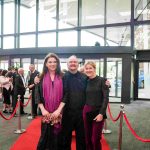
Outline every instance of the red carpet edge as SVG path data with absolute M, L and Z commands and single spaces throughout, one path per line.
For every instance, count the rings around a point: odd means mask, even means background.
M 10 150 L 36 150 L 36 147 L 39 139 L 40 133 L 41 121 L 40 117 L 35 118 L 32 122 L 31 122 L 27 128 L 25 133 L 21 134 L 19 137 L 11 147 Z M 102 150 L 110 150 L 110 148 L 103 136 L 101 141 L 102 143 Z M 72 150 L 73 150 L 77 149 L 75 147 L 75 139 L 73 136 L 72 145 Z M 75 135 L 74 132 L 73 135 Z

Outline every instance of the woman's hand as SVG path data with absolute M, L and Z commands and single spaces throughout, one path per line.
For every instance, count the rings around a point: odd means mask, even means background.
M 103 120 L 103 115 L 101 114 L 99 114 L 93 119 L 97 122 L 99 122 Z
M 51 115 L 51 119 L 55 119 L 54 120 L 59 117 L 60 113 L 60 112 L 57 108 Z
M 43 109 L 42 112 L 43 118 L 43 122 L 45 122 L 49 123 L 51 120 L 51 114 L 45 109 Z

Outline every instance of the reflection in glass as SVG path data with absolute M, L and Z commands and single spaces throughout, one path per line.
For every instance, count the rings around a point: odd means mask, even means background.
M 77 12 L 78 0 L 60 0 L 59 3 L 59 28 L 65 28 L 76 27 L 77 25 Z
M 131 0 L 108 0 L 107 3 L 107 23 L 117 23 L 126 22 L 130 22 L 131 16 Z
M 31 65 L 31 58 L 24 58 L 22 59 L 21 59 L 23 70 L 24 68 L 24 74 L 25 80 L 28 74 L 29 68 L 30 63 Z M 27 81 L 26 80 L 26 82 L 27 82 Z
M 113 27 L 107 28 L 106 43 L 107 46 L 129 46 L 131 45 L 130 34 L 131 34 L 130 31 L 130 27 L 128 26 L 121 26 L 123 27 L 119 26 L 121 27 Z
M 134 31 L 135 37 L 135 47 L 138 51 L 138 49 L 141 50 L 146 49 L 150 49 L 150 26 L 148 25 L 142 25 L 144 26 L 140 25 L 139 26 L 135 26 L 135 33 Z
M 0 68 L 2 69 L 6 69 L 7 71 L 8 67 L 8 60 L 0 60 Z
M 104 0 L 82 0 L 82 26 L 84 26 L 95 25 L 104 24 Z
M 108 95 L 112 96 L 119 97 L 121 96 L 122 80 L 122 59 L 120 58 L 107 58 L 107 78 L 110 82 L 111 86 L 110 90 L 110 94 Z
M 67 60 L 69 59 L 64 58 L 60 58 L 60 63 L 62 72 L 65 73 L 66 70 L 68 70 L 67 64 Z
M 64 32 L 59 32 L 58 37 L 58 43 L 59 41 L 58 45 L 61 46 L 77 46 L 77 32 L 75 31 L 68 31 Z
M 144 98 L 149 99 L 150 97 L 150 91 L 149 93 L 150 85 L 150 63 L 148 62 L 141 62 L 143 63 L 139 63 L 139 69 L 138 84 L 138 98 Z
M 26 1 L 28 0 L 21 0 L 20 15 L 20 30 L 21 34 L 23 32 L 30 32 L 35 31 L 36 27 L 36 0 L 28 1 L 30 0 Z
M 90 29 L 82 30 L 81 33 L 81 46 L 95 46 L 96 43 L 99 43 L 99 46 L 104 46 L 104 29 L 102 28 L 99 28 L 95 29 Z
M 56 29 L 56 0 L 50 0 L 42 1 L 44 0 L 39 0 L 39 20 L 38 24 L 39 24 L 38 30 L 40 31 L 47 30 Z
M 15 18 L 14 15 L 15 9 L 14 8 L 15 4 L 14 6 L 14 1 L 13 0 L 10 2 L 4 3 L 4 15 L 3 19 L 4 17 L 3 33 L 6 34 L 14 33 L 14 24 L 15 26 L 14 19 Z
M 134 15 L 135 19 L 139 21 L 146 20 L 150 20 L 150 1 L 148 0 L 134 0 L 134 10 L 135 14 Z
M 3 48 L 5 49 L 9 49 L 10 47 L 10 49 L 13 48 L 14 48 L 14 36 L 6 36 L 8 37 L 4 37 L 3 40 Z
M 66 70 L 68 70 L 67 63 L 68 62 L 60 62 L 62 72 L 65 73 Z
M 43 66 L 44 60 L 45 59 L 34 59 L 34 62 L 36 70 L 38 70 L 41 74 L 42 72 Z
M 11 66 L 13 66 L 17 68 L 21 67 L 20 66 L 20 58 L 13 58 L 15 59 L 11 59 Z
M 42 34 L 38 34 L 38 47 L 55 47 L 56 45 L 56 33 L 40 33 Z
M 35 35 L 33 34 L 29 34 L 31 35 L 21 35 L 20 38 L 20 48 L 24 48 L 35 47 Z

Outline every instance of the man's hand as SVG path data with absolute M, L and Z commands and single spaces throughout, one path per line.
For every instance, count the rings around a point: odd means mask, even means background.
M 30 89 L 32 89 L 34 86 L 34 84 L 32 84 L 27 87 Z
M 34 83 L 37 84 L 40 82 L 40 79 L 37 75 L 34 79 Z

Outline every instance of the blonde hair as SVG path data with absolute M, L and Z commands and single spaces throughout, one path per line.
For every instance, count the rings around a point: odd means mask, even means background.
M 84 66 L 86 67 L 87 65 L 91 65 L 95 70 L 96 68 L 96 63 L 93 61 L 90 61 L 86 62 Z

